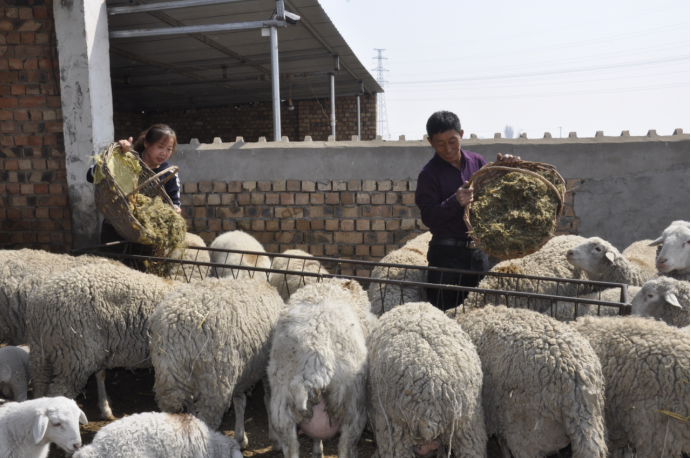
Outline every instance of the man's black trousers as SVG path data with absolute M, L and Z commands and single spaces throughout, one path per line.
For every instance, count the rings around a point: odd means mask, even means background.
M 427 255 L 428 262 L 430 267 L 435 267 L 479 271 L 485 271 L 489 270 L 488 256 L 478 249 L 472 249 L 458 246 L 430 245 Z M 444 311 L 455 307 L 463 302 L 468 293 L 459 291 L 446 291 L 427 287 L 427 300 L 434 306 Z M 464 274 L 460 275 L 447 272 L 440 272 L 428 271 L 428 283 L 476 287 L 481 279 L 480 275 Z

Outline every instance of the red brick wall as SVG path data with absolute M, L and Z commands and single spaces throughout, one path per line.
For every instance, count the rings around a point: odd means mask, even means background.
M 0 248 L 32 247 L 58 252 L 68 251 L 72 244 L 70 213 L 68 208 L 61 107 L 57 78 L 58 66 L 50 0 L 28 0 L 16 1 L 0 0 Z

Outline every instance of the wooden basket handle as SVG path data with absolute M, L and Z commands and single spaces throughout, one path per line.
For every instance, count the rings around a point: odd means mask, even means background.
M 130 193 L 125 197 L 129 197 L 135 194 L 142 189 L 148 185 L 156 179 L 165 174 L 170 172 L 171 174 L 162 181 L 161 185 L 165 184 L 165 183 L 178 173 L 178 166 L 172 166 L 156 174 L 148 179 L 143 183 L 136 188 Z

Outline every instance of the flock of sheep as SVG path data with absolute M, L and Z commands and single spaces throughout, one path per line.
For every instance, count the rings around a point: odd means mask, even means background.
M 0 405 L 0 457 L 45 457 L 51 441 L 77 458 L 102 456 L 191 457 L 239 457 L 249 441 L 244 431 L 245 393 L 260 381 L 264 384 L 271 444 L 287 458 L 299 457 L 299 432 L 313 438 L 313 458 L 323 457 L 322 441 L 339 434 L 338 458 L 357 457 L 357 443 L 366 426 L 374 432 L 378 457 L 486 457 L 487 437 L 496 435 L 504 458 L 542 457 L 570 444 L 575 458 L 615 456 L 678 456 L 689 453 L 689 222 L 673 222 L 656 241 L 638 241 L 622 253 L 601 238 L 556 237 L 534 255 L 497 264 L 493 271 L 618 282 L 632 285 L 634 316 L 626 317 L 585 316 L 569 323 L 553 319 L 548 306 L 508 308 L 499 301 L 480 307 L 473 292 L 462 307 L 443 313 L 425 301 L 423 289 L 372 282 L 368 292 L 353 280 L 308 277 L 225 268 L 214 269 L 214 278 L 197 279 L 185 284 L 138 272 L 114 261 L 91 256 L 73 257 L 30 250 L 0 251 L 0 342 L 12 345 L 0 348 L 0 394 L 15 401 Z M 155 398 L 163 413 L 147 412 L 120 419 L 99 430 L 92 443 L 83 447 L 78 428 L 88 420 L 73 400 L 96 373 L 101 415 L 114 421 L 105 388 L 105 369 L 153 367 L 156 377 Z M 221 264 L 326 272 L 318 261 L 213 252 L 200 251 L 193 257 Z M 424 267 L 430 235 L 425 233 L 383 258 L 384 262 Z M 249 235 L 236 230 L 219 236 L 210 247 L 264 252 L 263 247 Z M 549 282 L 521 281 L 520 286 L 488 275 L 479 287 L 556 294 Z M 422 270 L 376 268 L 371 277 L 425 281 Z M 231 403 L 236 413 L 235 440 L 215 432 Z M 558 303 L 556 316 L 573 320 L 573 303 Z M 188 234 L 188 246 L 204 246 L 200 238 Z M 594 315 L 598 311 L 581 305 L 579 315 Z M 585 293 L 561 288 L 561 296 Z M 34 400 L 27 400 L 28 383 L 32 383 Z M 590 291 L 593 297 L 606 296 L 608 291 Z

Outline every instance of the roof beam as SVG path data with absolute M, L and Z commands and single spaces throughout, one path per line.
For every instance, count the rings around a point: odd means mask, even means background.
M 108 16 L 123 14 L 136 13 L 165 10 L 193 7 L 208 5 L 219 4 L 243 1 L 248 1 L 246 0 L 182 0 L 180 1 L 166 2 L 160 3 L 135 5 L 133 6 L 115 7 L 107 8 L 107 12 Z
M 284 27 L 288 25 L 285 21 L 275 20 L 268 20 L 264 21 L 253 21 L 236 23 L 214 24 L 195 26 L 174 27 L 170 28 L 141 29 L 127 30 L 109 32 L 109 39 L 173 35 L 198 33 L 209 32 L 218 32 L 234 30 L 239 30 L 256 29 L 268 27 Z M 153 15 L 158 13 L 149 13 Z

